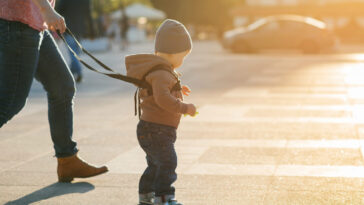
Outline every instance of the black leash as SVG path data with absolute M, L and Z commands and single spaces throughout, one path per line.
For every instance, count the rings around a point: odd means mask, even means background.
M 71 36 L 82 51 L 83 52 L 90 57 L 99 65 L 104 69 L 112 73 L 105 73 L 98 70 L 94 68 L 88 64 L 77 55 L 75 51 L 71 48 L 65 39 L 64 35 L 57 31 L 57 33 L 62 40 L 68 48 L 73 54 L 84 66 L 93 71 L 106 76 L 126 82 L 131 83 L 135 85 L 139 88 L 145 88 L 150 89 L 150 85 L 148 84 L 144 81 L 134 78 L 123 75 L 114 71 L 114 70 L 107 66 L 87 51 L 80 43 L 76 38 L 72 32 L 67 28 L 65 33 Z
M 98 70 L 92 67 L 79 57 L 76 53 L 70 46 L 65 39 L 64 35 L 57 31 L 57 33 L 62 40 L 75 57 L 86 67 L 90 70 L 103 75 L 126 82 L 131 83 L 137 86 L 137 89 L 134 96 L 135 111 L 135 115 L 139 115 L 139 119 L 141 114 L 140 99 L 139 95 L 140 89 L 144 88 L 148 90 L 148 94 L 153 95 L 152 88 L 146 81 L 146 76 L 152 72 L 159 70 L 165 70 L 170 73 L 176 77 L 177 81 L 176 85 L 171 89 L 174 90 L 181 91 L 181 86 L 179 78 L 177 75 L 168 70 L 163 68 L 163 65 L 158 65 L 152 69 L 146 74 L 144 76 L 142 80 L 126 76 L 116 72 L 112 69 L 103 63 L 87 51 L 80 43 L 76 38 L 72 32 L 67 28 L 65 33 L 71 36 L 82 51 L 83 52 L 90 57 L 99 65 L 104 69 L 112 73 L 105 73 Z

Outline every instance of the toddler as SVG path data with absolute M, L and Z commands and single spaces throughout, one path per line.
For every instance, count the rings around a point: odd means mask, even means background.
M 177 157 L 174 145 L 176 138 L 176 132 L 182 115 L 187 114 L 193 116 L 196 114 L 196 107 L 192 104 L 187 104 L 183 102 L 183 94 L 188 96 L 191 91 L 187 86 L 180 86 L 180 75 L 174 70 L 181 66 L 185 58 L 192 51 L 192 43 L 191 38 L 184 25 L 177 21 L 168 19 L 160 27 L 157 32 L 155 42 L 155 54 L 140 54 L 128 56 L 125 59 L 128 76 L 143 80 L 148 84 L 150 88 L 141 89 L 138 95 L 141 100 L 140 106 L 141 110 L 140 121 L 137 126 L 137 137 L 140 145 L 146 154 L 146 158 L 148 166 L 141 177 L 139 183 L 139 205 L 146 205 L 150 204 L 161 205 L 183 205 L 175 200 L 175 188 L 171 185 L 177 180 L 177 175 L 175 171 L 177 166 Z

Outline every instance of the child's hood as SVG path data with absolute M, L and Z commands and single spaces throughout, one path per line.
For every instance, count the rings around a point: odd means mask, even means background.
M 145 74 L 154 67 L 158 65 L 166 65 L 166 67 L 168 67 L 172 69 L 172 65 L 165 59 L 156 55 L 152 54 L 137 54 L 135 55 L 130 55 L 125 57 L 125 62 L 126 66 L 127 76 L 139 79 L 142 79 Z

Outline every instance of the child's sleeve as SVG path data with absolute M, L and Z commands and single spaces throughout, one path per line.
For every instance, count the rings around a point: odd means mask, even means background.
M 170 92 L 170 88 L 174 86 L 175 80 L 173 76 L 169 73 L 165 71 L 158 71 L 151 73 L 147 78 L 147 79 L 151 84 L 153 91 L 153 95 L 154 99 L 157 104 L 157 105 L 171 113 L 177 113 L 186 114 L 187 112 L 187 104 L 182 102 L 181 100 L 173 96 Z

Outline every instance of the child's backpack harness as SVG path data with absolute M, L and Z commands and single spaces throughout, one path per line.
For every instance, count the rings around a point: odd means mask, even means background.
M 149 96 L 153 95 L 153 90 L 151 85 L 146 81 L 146 77 L 153 72 L 160 70 L 163 70 L 170 73 L 176 78 L 177 82 L 172 88 L 170 92 L 177 91 L 181 91 L 181 85 L 179 77 L 176 73 L 169 69 L 164 65 L 157 65 L 155 66 L 145 74 L 141 80 L 136 78 L 129 77 L 116 72 L 114 70 L 107 66 L 87 51 L 79 42 L 75 37 L 71 31 L 67 27 L 66 34 L 70 35 L 75 41 L 78 46 L 84 53 L 90 57 L 99 65 L 103 68 L 112 73 L 106 73 L 99 71 L 88 64 L 78 56 L 75 52 L 69 45 L 62 34 L 57 31 L 57 33 L 62 40 L 68 48 L 79 61 L 86 67 L 92 71 L 96 72 L 103 75 L 126 82 L 134 84 L 137 88 L 134 97 L 135 111 L 135 115 L 138 115 L 140 119 L 141 112 L 140 103 L 140 98 L 139 93 L 140 89 L 147 89 L 148 94 Z
M 146 83 L 148 86 L 147 91 L 149 96 L 152 96 L 153 94 L 153 90 L 151 85 L 146 81 L 146 77 L 153 72 L 163 70 L 171 74 L 175 77 L 177 81 L 175 85 L 171 88 L 170 92 L 177 91 L 181 91 L 182 89 L 180 80 L 178 74 L 167 68 L 166 67 L 165 65 L 160 65 L 162 64 L 155 66 L 150 70 L 142 77 L 142 81 Z M 140 102 L 140 98 L 139 93 L 140 89 L 144 89 L 139 87 L 138 87 L 136 91 L 134 96 L 135 108 L 135 115 L 138 115 L 140 119 L 141 111 Z

